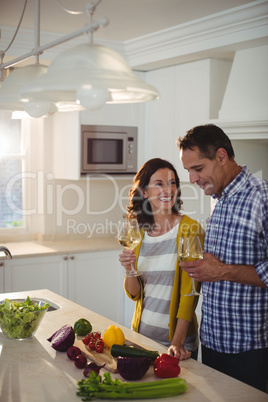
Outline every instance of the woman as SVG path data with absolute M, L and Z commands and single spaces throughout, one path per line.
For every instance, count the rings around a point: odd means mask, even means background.
M 136 302 L 135 312 L 132 321 L 132 326 L 134 330 L 148 337 L 169 347 L 168 353 L 182 360 L 189 358 L 197 358 L 198 340 L 198 326 L 195 311 L 198 300 L 196 296 L 186 297 L 185 295 L 190 293 L 192 284 L 191 278 L 179 267 L 177 252 L 178 246 L 178 240 L 181 235 L 199 235 L 203 246 L 203 232 L 199 223 L 180 213 L 182 204 L 179 179 L 175 168 L 167 161 L 157 158 L 146 162 L 135 176 L 133 186 L 129 193 L 130 204 L 127 208 L 128 212 L 127 218 L 137 218 L 142 234 L 142 241 L 134 251 L 124 249 L 118 259 L 127 272 L 131 269 L 131 263 L 136 264 L 136 268 L 143 273 L 141 277 L 125 277 L 124 282 L 125 291 L 130 298 Z

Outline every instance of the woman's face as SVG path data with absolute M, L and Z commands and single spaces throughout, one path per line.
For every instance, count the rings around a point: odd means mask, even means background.
M 161 168 L 154 173 L 151 177 L 147 188 L 143 192 L 143 196 L 149 200 L 151 207 L 153 213 L 170 213 L 172 208 L 175 203 L 177 196 L 177 189 L 174 172 L 167 168 Z

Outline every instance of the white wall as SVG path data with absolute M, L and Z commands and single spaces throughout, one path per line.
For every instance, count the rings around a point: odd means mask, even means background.
M 234 149 L 236 162 L 240 165 L 245 165 L 249 168 L 252 173 L 267 180 L 268 180 L 268 140 L 257 140 L 259 141 L 253 140 L 232 140 L 232 144 Z
M 53 239 L 77 236 L 86 237 L 94 231 L 94 235 L 110 234 L 108 225 L 122 218 L 128 201 L 127 196 L 132 177 L 118 181 L 76 180 L 63 180 L 55 174 L 55 161 L 62 161 L 62 171 L 73 170 L 71 165 L 76 154 L 75 149 L 66 160 L 64 148 L 61 144 L 68 136 L 68 127 L 75 138 L 80 136 L 79 130 L 80 124 L 96 124 L 133 125 L 138 126 L 138 167 L 153 156 L 168 159 L 177 168 L 181 181 L 184 213 L 199 221 L 205 229 L 210 209 L 210 200 L 198 187 L 189 184 L 188 176 L 179 159 L 179 151 L 176 145 L 177 137 L 195 125 L 202 124 L 218 117 L 217 112 L 221 105 L 231 65 L 229 61 L 206 59 L 153 71 L 145 74 L 146 81 L 158 87 L 161 96 L 160 100 L 138 105 L 107 105 L 102 109 L 93 113 L 85 111 L 79 114 L 77 122 L 74 126 L 68 123 L 72 115 L 61 114 L 61 119 L 66 119 L 60 142 L 56 137 L 59 131 L 53 124 L 53 117 L 45 119 L 33 119 L 26 122 L 32 138 L 31 145 L 30 172 L 36 175 L 36 179 L 28 180 L 28 208 L 37 212 L 30 215 L 29 235 L 39 239 Z M 252 171 L 263 170 L 263 177 L 267 177 L 267 148 L 263 146 L 265 142 L 243 141 L 233 141 L 239 164 L 247 163 Z

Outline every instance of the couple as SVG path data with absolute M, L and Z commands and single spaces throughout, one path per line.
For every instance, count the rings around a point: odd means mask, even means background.
M 202 347 L 202 362 L 222 372 L 264 391 L 266 387 L 268 366 L 268 182 L 255 178 L 245 166 L 241 167 L 235 162 L 233 148 L 229 139 L 221 129 L 214 125 L 196 126 L 187 132 L 185 137 L 177 142 L 184 168 L 188 170 L 191 183 L 196 183 L 209 195 L 215 199 L 216 205 L 210 217 L 206 231 L 203 260 L 191 262 L 178 263 L 177 251 L 178 239 L 181 235 L 198 234 L 203 243 L 204 236 L 201 226 L 195 221 L 180 212 L 182 204 L 179 179 L 176 171 L 170 163 L 161 159 L 152 159 L 145 163 L 135 177 L 129 197 L 128 216 L 137 218 L 142 231 L 142 241 L 134 251 L 124 250 L 118 258 L 126 271 L 130 270 L 131 263 L 135 263 L 139 270 L 143 272 L 142 277 L 125 277 L 124 287 L 129 297 L 136 302 L 132 325 L 134 330 L 167 346 L 168 352 L 181 360 L 191 357 L 197 359 L 198 339 L 198 331 L 195 310 L 198 299 L 194 296 L 185 298 L 191 288 L 191 276 L 197 281 L 196 286 L 202 282 L 203 296 L 200 336 Z

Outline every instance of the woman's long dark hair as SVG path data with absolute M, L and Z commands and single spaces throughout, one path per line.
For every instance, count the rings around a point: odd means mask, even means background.
M 129 192 L 129 197 L 130 203 L 127 209 L 127 218 L 135 218 L 138 220 L 140 227 L 148 229 L 152 228 L 154 223 L 154 219 L 150 204 L 148 199 L 143 197 L 143 192 L 148 186 L 151 177 L 157 170 L 167 168 L 173 172 L 175 176 L 175 180 L 177 189 L 177 196 L 176 201 L 172 209 L 172 213 L 178 214 L 181 209 L 182 203 L 181 197 L 180 182 L 177 172 L 173 165 L 169 162 L 165 160 L 159 158 L 155 158 L 147 161 L 141 168 L 135 176 L 133 180 L 133 185 Z

